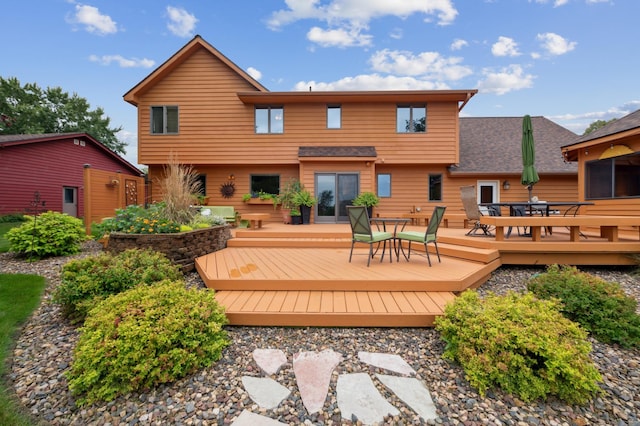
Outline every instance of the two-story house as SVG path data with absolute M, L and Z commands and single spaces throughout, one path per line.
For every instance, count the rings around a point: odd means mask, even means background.
M 485 163 L 488 170 L 469 175 L 461 165 L 460 130 L 460 112 L 478 90 L 392 91 L 345 91 L 325 92 L 313 91 L 271 92 L 199 36 L 197 36 L 124 95 L 124 99 L 138 108 L 138 161 L 149 166 L 153 197 L 158 201 L 161 197 L 158 184 L 152 184 L 162 175 L 164 166 L 172 156 L 180 163 L 192 165 L 201 175 L 211 205 L 232 205 L 241 212 L 270 212 L 275 220 L 278 216 L 271 205 L 250 204 L 242 201 L 242 194 L 263 192 L 276 193 L 292 178 L 298 178 L 322 203 L 314 211 L 314 223 L 329 223 L 347 221 L 345 206 L 360 192 L 373 191 L 382 199 L 377 212 L 384 214 L 407 212 L 417 206 L 427 210 L 440 203 L 461 210 L 459 186 L 490 181 L 493 199 L 509 198 L 502 184 L 508 178 L 514 182 L 513 198 L 523 197 L 526 193 L 515 186 L 520 168 L 517 163 L 508 169 L 500 168 L 499 175 L 490 175 L 493 166 L 500 165 L 501 144 L 512 142 L 520 146 L 517 132 L 514 141 L 501 138 L 485 148 L 485 154 L 494 160 Z M 563 179 L 558 197 L 576 193 L 576 172 L 574 167 L 558 171 Z M 553 140 L 559 157 L 561 144 L 569 142 L 574 134 L 566 130 L 562 140 Z M 235 190 L 231 196 L 220 188 L 229 183 Z M 541 123 L 560 127 L 544 119 Z M 572 177 L 566 181 L 567 170 Z

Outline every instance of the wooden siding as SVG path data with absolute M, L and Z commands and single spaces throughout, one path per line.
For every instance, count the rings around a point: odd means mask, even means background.
M 106 154 L 104 149 L 98 147 L 89 139 L 71 137 L 66 139 L 20 144 L 0 148 L 0 214 L 19 212 L 23 213 L 27 212 L 36 190 L 40 193 L 41 199 L 46 202 L 45 209 L 62 212 L 63 206 L 63 187 L 72 187 L 77 189 L 78 217 L 84 217 L 84 203 L 83 170 L 85 164 L 90 164 L 93 168 L 114 172 L 121 170 L 126 172 L 129 168 L 115 156 Z M 75 138 L 79 144 L 74 143 Z
M 248 82 L 202 47 L 140 97 L 138 107 L 139 145 L 139 161 L 144 164 L 164 164 L 172 152 L 184 163 L 213 164 L 297 164 L 299 146 L 328 146 L 375 145 L 379 156 L 389 163 L 451 164 L 457 162 L 458 102 L 427 102 L 427 132 L 420 134 L 400 134 L 396 132 L 396 103 L 349 103 L 336 96 L 335 103 L 342 103 L 342 129 L 326 129 L 326 103 L 284 105 L 284 134 L 254 134 L 254 105 L 245 105 L 237 96 L 238 92 L 252 89 Z M 179 105 L 179 135 L 153 135 L 149 134 L 151 105 Z

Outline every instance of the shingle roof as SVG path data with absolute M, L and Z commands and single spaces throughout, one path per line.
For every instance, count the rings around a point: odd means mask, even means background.
M 572 143 L 579 143 L 603 137 L 622 132 L 636 128 L 640 128 L 640 110 L 637 110 L 598 129 L 588 134 L 581 137 Z
M 460 117 L 460 165 L 451 169 L 451 173 L 520 173 L 522 169 L 521 153 L 522 123 L 523 117 Z M 577 173 L 577 165 L 572 163 L 565 163 L 562 156 L 561 147 L 576 140 L 577 135 L 569 130 L 541 116 L 532 117 L 532 122 L 535 145 L 536 159 L 535 165 L 538 173 Z
M 377 153 L 375 147 L 371 146 L 308 146 L 304 147 L 299 147 L 298 157 L 376 157 Z

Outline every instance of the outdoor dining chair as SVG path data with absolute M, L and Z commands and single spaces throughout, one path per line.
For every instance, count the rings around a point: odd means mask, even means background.
M 396 239 L 399 246 L 397 253 L 397 257 L 399 261 L 399 253 L 401 250 L 407 261 L 410 259 L 412 242 L 422 243 L 424 245 L 425 251 L 429 266 L 431 266 L 431 262 L 427 245 L 430 243 L 434 244 L 439 263 L 441 262 L 437 242 L 437 232 L 444 215 L 446 208 L 445 206 L 436 206 L 429 221 L 426 232 L 412 231 L 404 231 L 396 233 Z M 408 249 L 406 254 L 402 245 L 403 241 L 408 241 Z
M 367 210 L 365 206 L 346 206 L 351 227 L 352 233 L 352 242 L 349 260 L 350 263 L 353 255 L 353 248 L 356 243 L 363 243 L 369 245 L 369 249 L 367 266 L 369 266 L 371 258 L 375 255 L 373 248 L 374 244 L 378 245 L 382 242 L 383 246 L 381 261 L 382 263 L 388 242 L 389 247 L 389 254 L 390 262 L 392 262 L 392 245 L 394 238 L 393 233 L 382 231 L 373 231 L 371 225 L 370 219 Z

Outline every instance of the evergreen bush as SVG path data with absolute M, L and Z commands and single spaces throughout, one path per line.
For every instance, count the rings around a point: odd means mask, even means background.
M 576 267 L 566 266 L 550 265 L 545 273 L 532 277 L 527 284 L 528 290 L 534 293 L 540 298 L 547 299 L 556 298 L 562 302 L 561 311 L 566 317 L 580 324 L 598 340 L 604 343 L 614 343 L 626 348 L 640 347 L 640 316 L 636 313 L 637 301 L 632 297 L 626 295 L 621 287 L 616 283 L 606 281 L 596 276 L 580 271 Z
M 436 327 L 446 344 L 444 358 L 460 362 L 470 383 L 483 397 L 489 388 L 496 386 L 509 393 L 515 394 L 525 402 L 553 395 L 570 403 L 584 403 L 598 393 L 601 376 L 589 357 L 591 345 L 587 339 L 587 333 L 559 312 L 557 301 L 539 300 L 532 293 L 520 294 L 511 292 L 504 296 L 488 295 L 484 300 L 474 291 L 466 291 L 445 308 L 445 315 L 436 320 Z
M 53 256 L 62 256 L 74 254 L 79 252 L 82 244 L 87 238 L 82 220 L 63 213 L 49 211 L 36 216 L 23 216 L 27 220 L 21 225 L 11 229 L 6 233 L 6 238 L 9 242 L 11 251 L 27 256 L 38 259 Z
M 223 309 L 215 300 L 213 291 L 206 290 L 186 289 L 183 282 L 164 281 L 153 286 L 139 286 L 108 298 L 90 311 L 81 332 L 71 368 L 67 373 L 70 390 L 78 397 L 77 404 L 82 405 L 99 401 L 110 401 L 120 395 L 135 391 L 148 390 L 158 385 L 174 381 L 205 367 L 220 359 L 223 349 L 230 343 L 223 326 L 228 322 Z
M 141 284 L 150 285 L 166 279 L 173 280 L 179 280 L 183 277 L 180 269 L 174 265 L 161 253 L 149 250 L 130 249 L 115 255 L 105 252 L 82 259 L 75 259 L 65 264 L 62 269 L 61 282 L 54 291 L 53 301 L 61 305 L 63 314 L 74 322 L 82 322 L 91 308 L 105 298 Z

